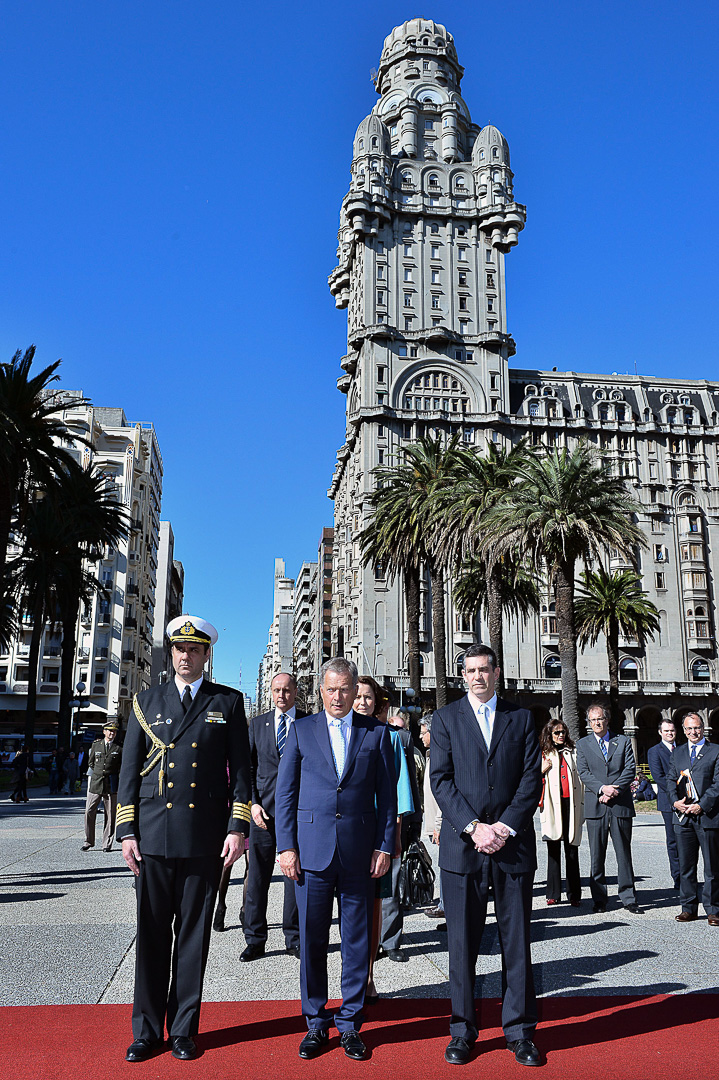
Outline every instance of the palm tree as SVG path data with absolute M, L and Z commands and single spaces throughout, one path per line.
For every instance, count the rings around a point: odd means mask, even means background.
M 643 591 L 641 577 L 634 569 L 627 568 L 613 573 L 600 566 L 598 570 L 583 572 L 581 589 L 575 603 L 575 614 L 580 648 L 595 644 L 600 634 L 605 634 L 608 660 L 612 721 L 617 722 L 619 718 L 619 632 L 626 638 L 636 639 L 641 646 L 660 629 L 658 610 Z
M 70 523 L 64 557 L 56 586 L 58 601 L 59 620 L 63 628 L 59 718 L 58 725 L 58 745 L 69 746 L 71 722 L 71 699 L 73 695 L 73 672 L 76 644 L 76 625 L 81 603 L 89 605 L 94 594 L 105 595 L 105 590 L 90 567 L 99 561 L 106 545 L 116 546 L 127 534 L 128 518 L 125 508 L 117 502 L 114 487 L 109 487 L 106 479 L 93 470 L 84 470 L 74 464 L 61 478 L 58 489 L 60 512 Z
M 444 580 L 444 561 L 438 550 L 438 530 L 434 523 L 434 501 L 439 490 L 453 488 L 462 473 L 457 435 L 446 445 L 440 437 L 425 436 L 416 442 L 401 448 L 402 464 L 379 466 L 373 471 L 378 486 L 370 498 L 376 520 L 378 512 L 385 514 L 384 529 L 387 543 L 374 549 L 389 553 L 401 543 L 404 564 L 417 569 L 417 586 L 419 582 L 419 568 L 424 565 L 429 569 L 432 601 L 432 631 L 436 686 L 436 707 L 440 707 L 447 702 L 447 671 Z M 364 544 L 369 545 L 368 530 L 384 527 L 381 520 L 376 527 L 371 524 L 363 533 Z M 419 610 L 419 592 L 417 588 L 417 615 Z M 417 652 L 420 637 L 417 631 Z
M 477 555 L 466 558 L 461 565 L 454 580 L 453 597 L 456 606 L 461 614 L 473 617 L 483 608 L 490 628 L 490 644 L 495 652 L 500 670 L 499 692 L 503 690 L 503 636 L 502 627 L 503 615 L 526 620 L 531 613 L 539 608 L 540 598 L 536 575 L 529 572 L 509 554 L 496 562 L 489 573 L 485 561 Z M 495 628 L 493 636 L 492 623 Z
M 9 363 L 0 363 L 0 611 L 4 611 L 7 604 L 7 590 L 5 576 L 7 549 L 15 514 L 21 527 L 23 514 L 35 485 L 45 485 L 73 459 L 58 443 L 67 431 L 59 416 L 63 404 L 58 395 L 49 392 L 48 387 L 58 379 L 59 360 L 34 375 L 30 375 L 36 347 L 30 346 L 24 353 L 16 352 Z
M 610 548 L 633 561 L 635 548 L 646 543 L 633 517 L 640 505 L 625 487 L 622 479 L 612 474 L 610 464 L 583 440 L 574 450 L 555 450 L 543 457 L 529 455 L 518 469 L 516 481 L 493 506 L 481 515 L 481 533 L 475 525 L 472 536 L 480 552 L 492 563 L 509 553 L 540 575 L 546 566 L 550 583 L 555 589 L 561 670 L 563 717 L 574 739 L 580 737 L 578 707 L 577 644 L 574 605 L 576 561 L 597 561 Z
M 531 584 L 532 578 L 508 554 L 489 562 L 482 572 L 474 541 L 478 531 L 482 531 L 482 515 L 498 501 L 514 482 L 519 469 L 529 455 L 535 453 L 524 439 L 507 450 L 491 442 L 484 457 L 469 448 L 457 448 L 460 466 L 459 481 L 452 490 L 442 489 L 435 496 L 434 515 L 439 538 L 439 550 L 449 565 L 455 565 L 461 559 L 460 578 L 466 577 L 463 566 L 472 571 L 466 581 L 469 603 L 473 581 L 481 588 L 481 604 L 485 609 L 491 646 L 503 671 L 503 612 L 514 613 L 516 608 L 509 598 L 513 592 L 518 592 L 519 610 L 525 615 L 537 606 Z M 476 601 L 472 610 L 464 607 L 463 614 L 475 614 L 481 605 Z M 500 691 L 504 676 L 500 673 Z

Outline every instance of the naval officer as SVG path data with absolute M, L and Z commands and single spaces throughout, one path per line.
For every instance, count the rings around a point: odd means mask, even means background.
M 208 654 L 218 635 L 214 627 L 199 617 L 183 615 L 169 622 L 167 632 L 171 644 L 174 679 L 135 696 L 126 734 L 118 794 L 117 839 L 122 842 L 123 857 L 137 878 L 137 929 L 135 980 L 132 1024 L 134 1041 L 126 1053 L 126 1060 L 138 1063 L 160 1050 L 166 1025 L 173 1056 L 183 1061 L 195 1057 L 204 972 L 207 959 L 215 900 L 223 864 L 229 866 L 241 855 L 249 826 L 251 791 L 248 736 L 242 695 L 236 690 L 209 682 L 202 676 Z

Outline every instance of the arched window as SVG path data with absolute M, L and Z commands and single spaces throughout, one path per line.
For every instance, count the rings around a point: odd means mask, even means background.
M 457 656 L 455 663 L 456 667 L 455 668 L 457 677 L 462 677 L 464 662 L 465 653 L 463 652 Z
M 549 655 L 544 662 L 544 668 L 545 678 L 550 679 L 561 679 L 561 663 L 558 656 Z
M 529 415 L 535 417 L 540 416 L 540 407 L 539 402 L 535 400 L 529 403 Z
M 711 680 L 711 673 L 709 665 L 707 661 L 702 659 L 696 659 L 691 666 L 691 676 L 693 681 L 700 682 L 707 682 Z
M 358 145 L 360 150 L 363 150 L 364 148 L 364 139 L 361 138 Z
M 371 143 L 372 149 L 376 149 L 378 146 L 378 141 L 377 137 L 373 137 L 371 141 Z
M 621 681 L 639 681 L 639 671 L 637 661 L 631 657 L 624 657 L 619 664 L 619 677 Z
M 415 397 L 415 407 L 430 410 L 440 410 L 447 413 L 462 413 L 467 411 L 469 406 L 467 391 L 459 380 L 449 377 L 443 372 L 431 370 L 416 376 L 406 386 L 404 392 L 406 394 L 413 391 L 416 395 L 428 395 Z M 431 398 L 429 394 L 430 389 L 432 393 Z
M 432 187 L 438 187 L 439 185 L 438 176 L 435 174 L 430 174 L 428 180 L 429 185 Z
M 492 155 L 495 159 L 499 157 L 499 151 L 497 147 L 495 147 L 494 146 Z
M 411 172 L 402 172 L 402 180 L 403 184 L 408 184 L 408 185 L 412 184 L 413 180 Z
M 464 189 L 466 185 L 465 184 L 465 180 L 463 176 L 459 175 L 456 179 L 456 187 L 459 189 Z

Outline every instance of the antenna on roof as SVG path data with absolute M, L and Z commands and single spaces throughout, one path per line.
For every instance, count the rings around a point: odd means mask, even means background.
M 370 73 L 370 78 L 373 83 L 376 83 L 378 72 L 376 68 L 371 68 Z

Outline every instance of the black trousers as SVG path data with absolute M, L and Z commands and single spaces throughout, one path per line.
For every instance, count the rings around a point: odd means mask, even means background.
M 450 1026 L 451 1036 L 474 1042 L 478 1034 L 474 996 L 477 959 L 486 918 L 489 888 L 492 884 L 502 959 L 502 1026 L 507 1040 L 532 1039 L 537 1023 L 537 1008 L 531 961 L 530 919 L 532 906 L 533 873 L 507 874 L 486 857 L 480 872 L 473 874 L 462 874 L 441 870 L 442 892 L 448 931 L 449 973 L 452 1012 Z
M 156 1041 L 164 1038 L 165 1022 L 169 1035 L 194 1037 L 198 1032 L 203 980 L 209 948 L 215 899 L 222 869 L 222 860 L 219 856 L 179 859 L 170 859 L 143 854 L 137 886 L 137 924 L 135 982 L 132 1021 L 133 1037 Z
M 685 825 L 675 824 L 674 829 L 677 842 L 680 871 L 680 903 L 683 910 L 697 915 L 700 900 L 698 882 L 698 857 L 701 849 L 704 868 L 704 883 L 701 900 L 708 915 L 719 915 L 719 829 L 705 829 L 700 819 L 689 819 Z
M 269 888 L 276 864 L 276 844 L 274 818 L 267 820 L 267 829 L 258 828 L 253 820 L 250 826 L 247 881 L 247 889 L 244 907 L 244 935 L 248 944 L 265 944 L 268 936 L 267 911 Z M 283 931 L 287 947 L 299 945 L 299 922 L 294 880 L 283 877 L 284 887 L 283 916 Z
M 670 866 L 670 871 L 675 887 L 679 887 L 680 871 L 676 837 L 674 831 L 674 825 L 675 817 L 673 811 L 661 811 L 665 827 L 667 852 Z
M 547 888 L 546 895 L 548 899 L 560 900 L 562 880 L 561 869 L 561 849 L 564 845 L 567 885 L 567 897 L 570 902 L 578 902 L 581 897 L 581 885 L 579 865 L 579 847 L 569 843 L 568 837 L 569 833 L 570 799 L 562 797 L 560 801 L 561 805 L 562 835 L 559 840 L 547 840 Z

